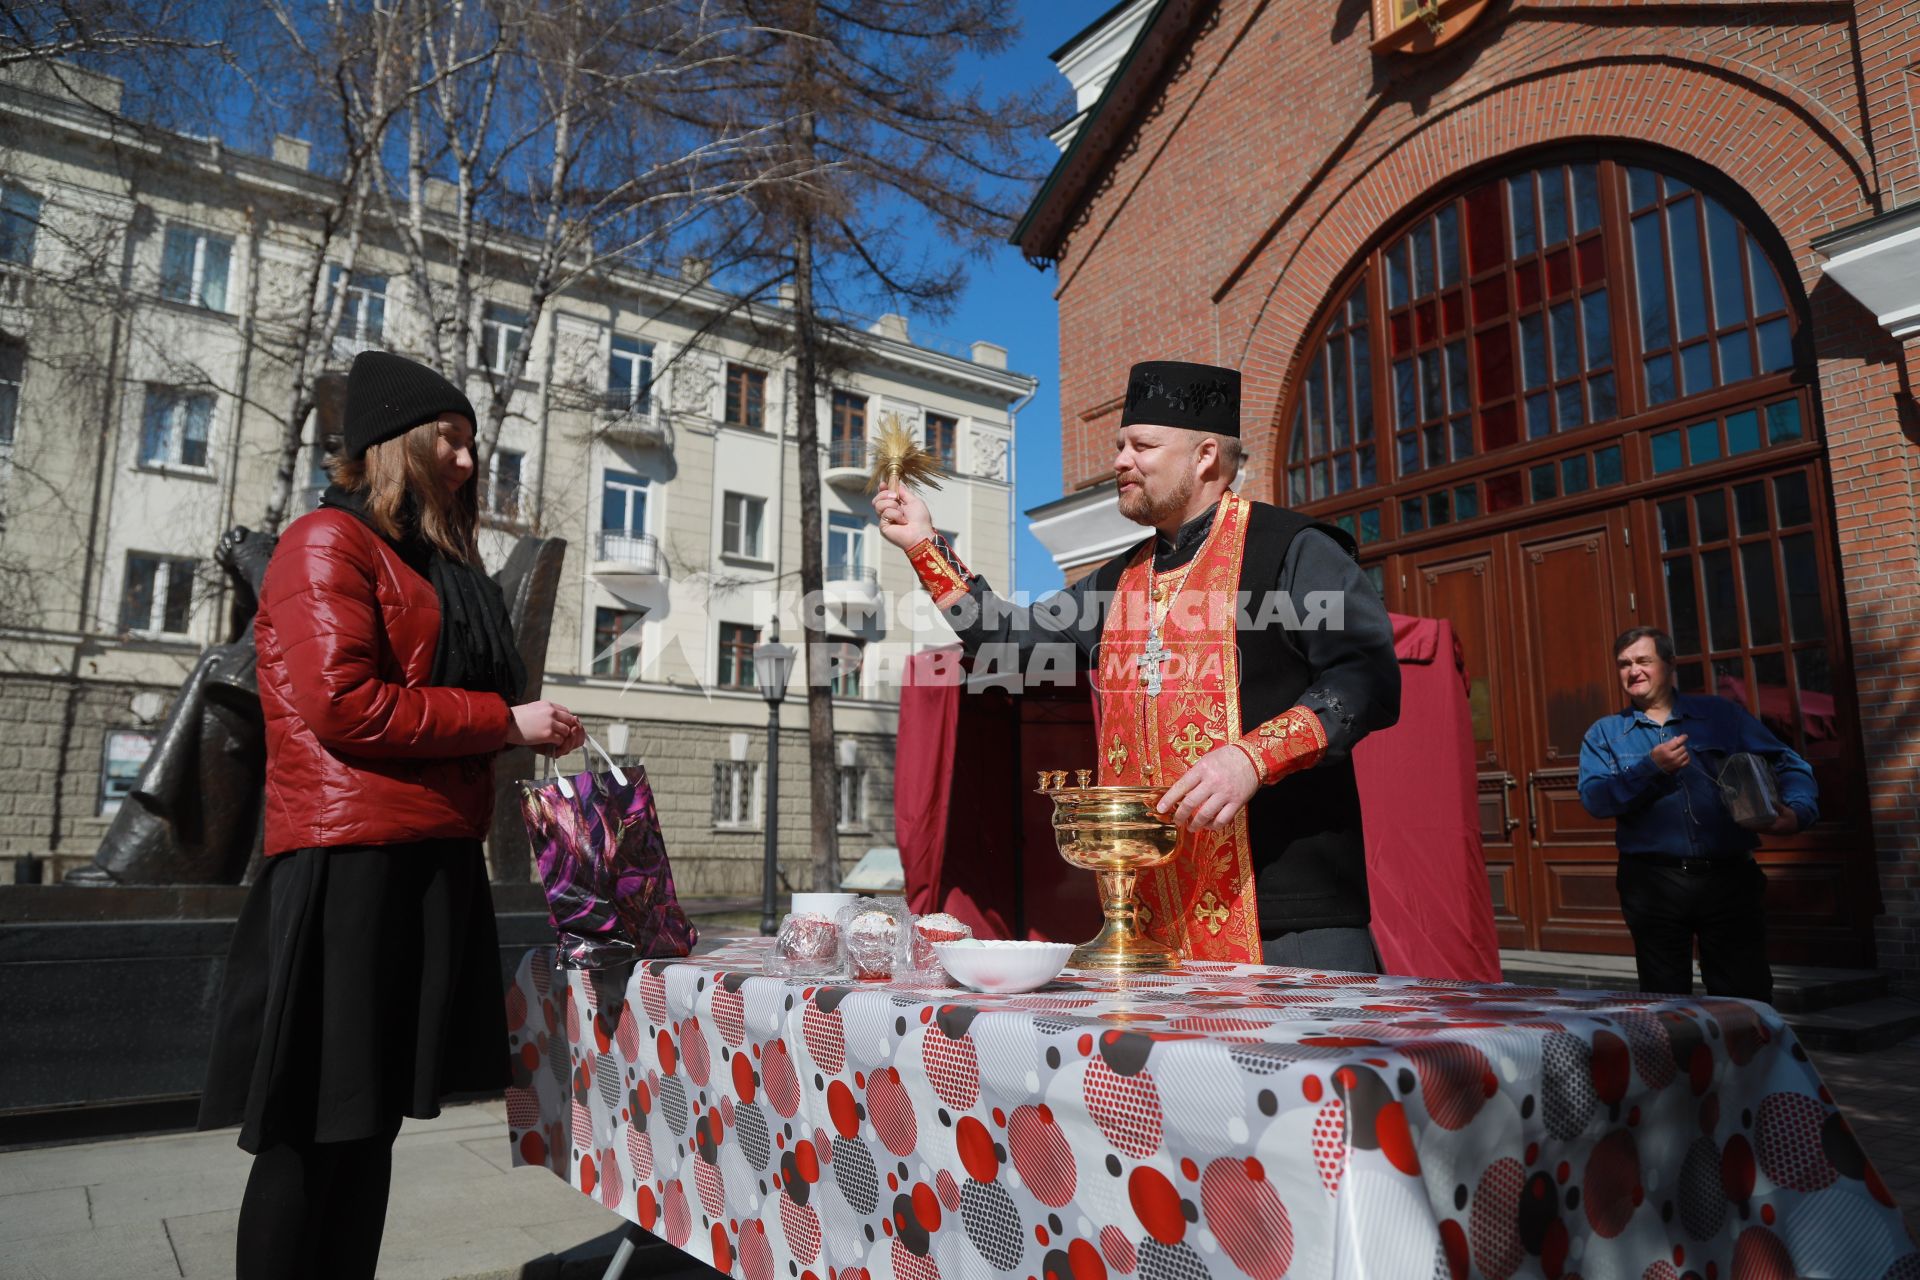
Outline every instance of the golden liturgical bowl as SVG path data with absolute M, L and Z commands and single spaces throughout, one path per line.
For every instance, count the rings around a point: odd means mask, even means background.
M 1126 973 L 1163 972 L 1178 967 L 1178 953 L 1145 935 L 1139 927 L 1136 893 L 1138 872 L 1166 863 L 1178 850 L 1181 831 L 1154 810 L 1166 789 L 1154 787 L 1086 785 L 1090 771 L 1078 771 L 1079 786 L 1067 787 L 1065 771 L 1043 771 L 1039 791 L 1054 801 L 1052 824 L 1059 853 L 1069 864 L 1096 873 L 1105 921 L 1100 933 L 1074 951 L 1069 963 L 1075 967 Z

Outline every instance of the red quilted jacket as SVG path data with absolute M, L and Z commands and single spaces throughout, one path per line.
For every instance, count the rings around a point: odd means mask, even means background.
M 500 695 L 426 686 L 439 634 L 440 610 L 431 583 L 406 565 L 387 543 L 348 511 L 322 508 L 295 521 L 281 537 L 265 574 L 255 629 L 267 748 L 265 852 L 271 855 L 303 847 L 382 844 L 429 838 L 485 836 L 493 804 L 492 755 L 505 744 L 510 711 Z

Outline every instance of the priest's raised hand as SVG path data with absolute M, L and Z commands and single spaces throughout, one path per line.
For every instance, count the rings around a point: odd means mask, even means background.
M 1259 788 L 1259 779 L 1251 758 L 1236 745 L 1228 744 L 1214 749 L 1198 759 L 1167 791 L 1157 807 L 1161 815 L 1171 815 L 1176 825 L 1185 830 L 1221 831 L 1226 829 Z
M 908 551 L 934 534 L 934 529 L 927 503 L 916 494 L 906 488 L 883 488 L 874 495 L 873 504 L 879 517 L 881 534 L 889 543 Z

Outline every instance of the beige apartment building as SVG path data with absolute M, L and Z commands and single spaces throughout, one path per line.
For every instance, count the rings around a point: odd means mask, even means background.
M 0 81 L 0 863 L 51 857 L 48 879 L 89 860 L 202 646 L 229 639 L 232 592 L 210 557 L 226 528 L 259 525 L 272 489 L 293 362 L 291 317 L 309 305 L 317 248 L 300 210 L 328 195 L 301 142 L 281 138 L 271 156 L 239 154 L 212 141 L 135 129 L 99 110 L 18 80 Z M 775 342 L 783 314 L 713 289 L 692 262 L 676 277 L 607 269 L 552 301 L 534 327 L 508 270 L 476 300 L 474 367 L 504 367 L 518 343 L 532 348 L 488 469 L 486 556 L 496 568 L 516 537 L 534 531 L 568 543 L 548 655 L 545 694 L 576 708 L 615 758 L 647 765 L 683 894 L 753 894 L 760 884 L 767 710 L 754 686 L 751 651 L 776 616 L 789 644 L 799 636 L 800 503 L 792 369 Z M 918 599 L 905 558 L 884 552 L 864 489 L 867 442 L 889 419 L 904 425 L 944 459 L 953 478 L 929 498 L 937 522 L 977 571 L 1010 585 L 1014 414 L 1036 385 L 988 341 L 955 352 L 913 337 L 901 317 L 846 332 L 854 356 L 819 397 L 827 625 L 840 644 L 833 681 L 842 863 L 892 841 L 892 763 L 899 669 L 911 652 L 952 638 Z M 348 270 L 319 271 L 347 291 L 327 363 L 341 369 L 366 346 L 423 354 L 426 323 L 403 260 L 374 226 Z M 784 706 L 778 837 L 791 877 L 803 880 L 808 840 L 804 697 L 797 681 Z M 303 442 L 293 514 L 310 509 L 324 476 L 312 423 Z M 468 394 L 483 406 L 487 387 L 477 372 Z

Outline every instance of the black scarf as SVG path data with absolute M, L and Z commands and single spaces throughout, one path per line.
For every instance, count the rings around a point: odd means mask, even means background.
M 364 493 L 330 485 L 322 496 L 321 505 L 348 511 L 380 536 L 408 566 L 431 583 L 439 603 L 441 622 L 428 685 L 497 693 L 513 706 L 521 700 L 526 681 L 526 668 L 514 641 L 511 621 L 500 586 L 479 567 L 451 559 L 413 531 L 399 542 L 384 536 L 366 515 Z

